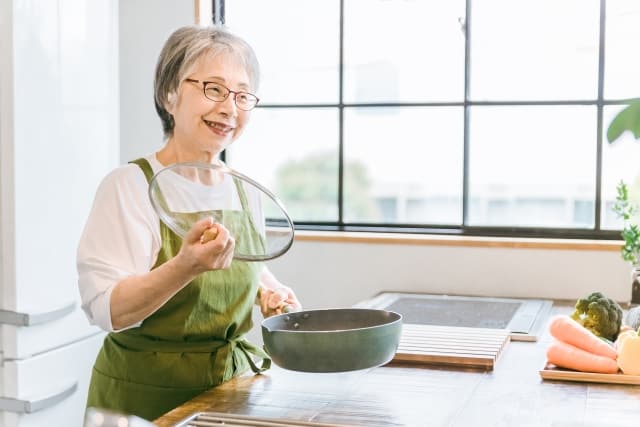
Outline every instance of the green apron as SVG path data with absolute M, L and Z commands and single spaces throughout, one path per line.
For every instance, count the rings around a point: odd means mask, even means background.
M 201 393 L 250 369 L 257 373 L 269 368 L 271 361 L 264 351 L 242 338 L 252 327 L 252 309 L 257 293 L 261 263 L 251 263 L 233 260 L 229 268 L 203 273 L 187 285 L 138 327 L 107 335 L 94 365 L 88 396 L 87 406 L 114 410 L 152 420 Z M 264 243 L 253 222 L 244 190 L 240 182 L 235 181 L 243 211 L 223 211 L 224 223 L 234 234 L 237 248 L 245 253 L 253 253 Z M 181 239 L 160 221 L 162 245 L 153 269 L 175 256 L 180 249 Z M 143 170 L 148 182 L 154 173 L 146 159 L 133 161 Z M 251 358 L 252 354 L 264 359 L 259 369 Z

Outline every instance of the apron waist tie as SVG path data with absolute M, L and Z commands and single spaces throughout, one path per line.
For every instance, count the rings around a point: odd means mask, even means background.
M 231 342 L 236 346 L 246 358 L 251 368 L 254 373 L 260 373 L 265 371 L 269 369 L 271 365 L 271 359 L 264 350 L 252 344 L 248 341 L 244 339 L 239 339 Z M 256 365 L 251 356 L 251 354 L 256 356 L 263 360 L 260 368 Z M 234 350 L 233 355 L 238 354 Z
M 140 335 L 136 335 L 121 333 L 110 333 L 109 337 L 117 343 L 132 350 L 156 352 L 169 353 L 213 353 L 227 345 L 229 341 L 217 339 L 212 339 L 208 341 L 173 341 L 160 339 L 155 337 Z
M 270 368 L 271 364 L 271 360 L 267 353 L 263 350 L 241 337 L 229 340 L 191 341 L 174 341 L 164 340 L 153 337 L 120 333 L 110 333 L 108 337 L 118 344 L 133 350 L 167 353 L 213 353 L 219 350 L 230 353 L 230 357 L 237 357 L 240 353 L 245 357 L 251 369 L 255 373 L 263 372 Z M 257 356 L 262 359 L 261 368 L 257 366 L 251 355 Z M 239 365 L 238 360 L 235 365 Z

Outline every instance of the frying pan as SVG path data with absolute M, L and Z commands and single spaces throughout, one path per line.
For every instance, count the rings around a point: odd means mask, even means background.
M 291 312 L 270 317 L 262 321 L 262 335 L 265 349 L 275 364 L 285 369 L 306 372 L 343 372 L 370 368 L 388 363 L 394 357 L 400 339 L 402 324 L 402 316 L 394 312 L 376 309 L 352 308 L 328 309 Z

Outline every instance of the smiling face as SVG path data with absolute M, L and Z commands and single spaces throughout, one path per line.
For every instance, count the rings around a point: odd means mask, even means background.
M 166 107 L 167 111 L 172 114 L 175 124 L 172 137 L 168 141 L 167 148 L 171 147 L 173 161 L 204 161 L 209 162 L 240 136 L 249 120 L 251 112 L 238 109 L 234 101 L 234 94 L 230 93 L 224 101 L 218 102 L 205 98 L 202 81 L 218 82 L 233 91 L 252 92 L 249 76 L 241 60 L 232 53 L 224 53 L 213 57 L 204 55 L 184 77 L 200 81 L 200 84 L 182 79 L 175 98 L 171 99 Z

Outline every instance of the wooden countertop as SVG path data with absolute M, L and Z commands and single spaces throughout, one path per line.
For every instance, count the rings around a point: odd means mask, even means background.
M 551 339 L 547 332 L 538 342 L 511 342 L 503 352 L 493 371 L 394 364 L 362 371 L 333 374 L 316 374 L 292 372 L 275 367 L 261 375 L 249 375 L 237 378 L 204 393 L 171 411 L 154 422 L 161 427 L 170 427 L 199 411 L 225 412 L 263 417 L 280 418 L 364 426 L 562 426 L 631 426 L 640 423 L 640 386 L 550 381 L 542 380 L 538 374 L 545 361 L 544 352 Z M 567 311 L 567 307 L 554 307 L 552 314 Z

